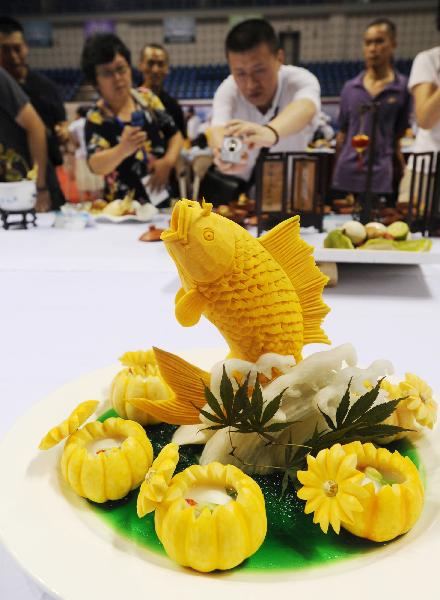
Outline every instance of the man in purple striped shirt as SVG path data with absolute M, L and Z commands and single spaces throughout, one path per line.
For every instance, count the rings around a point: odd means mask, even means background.
M 399 147 L 399 141 L 408 126 L 411 101 L 407 86 L 407 78 L 398 72 L 393 65 L 393 57 L 396 46 L 396 28 L 393 22 L 386 18 L 374 20 L 365 30 L 363 44 L 366 69 L 345 84 L 341 93 L 339 121 L 340 130 L 337 135 L 336 162 L 333 177 L 333 189 L 358 194 L 365 194 L 368 159 L 372 136 L 372 105 L 376 105 L 377 117 L 371 187 L 370 191 L 377 195 L 385 195 L 393 193 L 393 163 L 401 168 L 405 165 Z M 352 144 L 353 135 L 364 134 L 369 137 L 370 144 L 363 153 L 361 161 Z

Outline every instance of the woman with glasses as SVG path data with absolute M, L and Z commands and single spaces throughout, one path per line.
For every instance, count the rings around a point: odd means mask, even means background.
M 89 167 L 94 173 L 105 176 L 105 187 L 104 196 L 107 201 L 124 198 L 128 193 L 141 203 L 165 204 L 169 197 L 166 191 L 170 173 L 178 158 L 183 139 L 172 118 L 166 113 L 160 100 L 150 90 L 143 88 L 136 90 L 132 88 L 131 58 L 130 51 L 116 35 L 106 33 L 96 34 L 88 39 L 83 49 L 81 63 L 85 75 L 95 86 L 100 95 L 100 99 L 88 114 L 85 130 Z

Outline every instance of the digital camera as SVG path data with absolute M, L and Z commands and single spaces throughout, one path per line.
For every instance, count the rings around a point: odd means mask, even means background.
M 223 139 L 220 157 L 222 161 L 235 164 L 240 163 L 243 155 L 244 149 L 244 144 L 242 139 L 238 137 L 229 136 L 225 136 Z

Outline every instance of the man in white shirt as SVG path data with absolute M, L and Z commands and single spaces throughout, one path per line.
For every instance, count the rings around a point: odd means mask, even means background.
M 419 53 L 414 59 L 408 84 L 410 90 L 414 97 L 416 118 L 419 128 L 414 147 L 414 152 L 436 151 L 440 151 L 440 46 Z
M 237 175 L 246 181 L 250 179 L 257 158 L 261 148 L 270 148 L 271 152 L 304 151 L 313 134 L 313 122 L 320 109 L 320 86 L 315 76 L 305 69 L 283 64 L 284 55 L 273 27 L 264 19 L 249 19 L 238 24 L 228 33 L 225 44 L 226 54 L 231 74 L 218 88 L 213 99 L 213 126 L 210 138 L 217 168 L 221 173 Z M 219 158 L 224 135 L 242 137 L 248 150 L 239 164 L 226 163 Z
M 194 141 L 199 134 L 199 128 L 201 124 L 201 121 L 195 110 L 192 106 L 188 108 L 186 116 L 187 120 L 186 124 L 187 136 L 190 141 Z
M 413 96 L 414 102 L 415 115 L 418 126 L 415 142 L 412 149 L 415 153 L 426 152 L 440 152 L 440 45 L 431 49 L 420 52 L 414 59 L 408 83 L 408 87 Z M 409 202 L 412 171 L 412 162 L 410 161 L 401 182 L 399 194 L 399 202 Z M 416 183 L 414 187 L 416 196 L 418 195 L 419 183 L 419 173 L 416 177 Z M 425 194 L 428 177 L 424 178 L 422 195 Z M 416 170 L 421 171 L 421 163 L 419 158 Z M 430 168 L 426 160 L 425 173 Z

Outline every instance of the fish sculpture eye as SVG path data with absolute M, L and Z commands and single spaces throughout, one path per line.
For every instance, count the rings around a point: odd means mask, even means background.
M 205 228 L 203 232 L 203 236 L 206 241 L 213 241 L 214 239 L 214 232 L 212 229 L 208 228 Z

